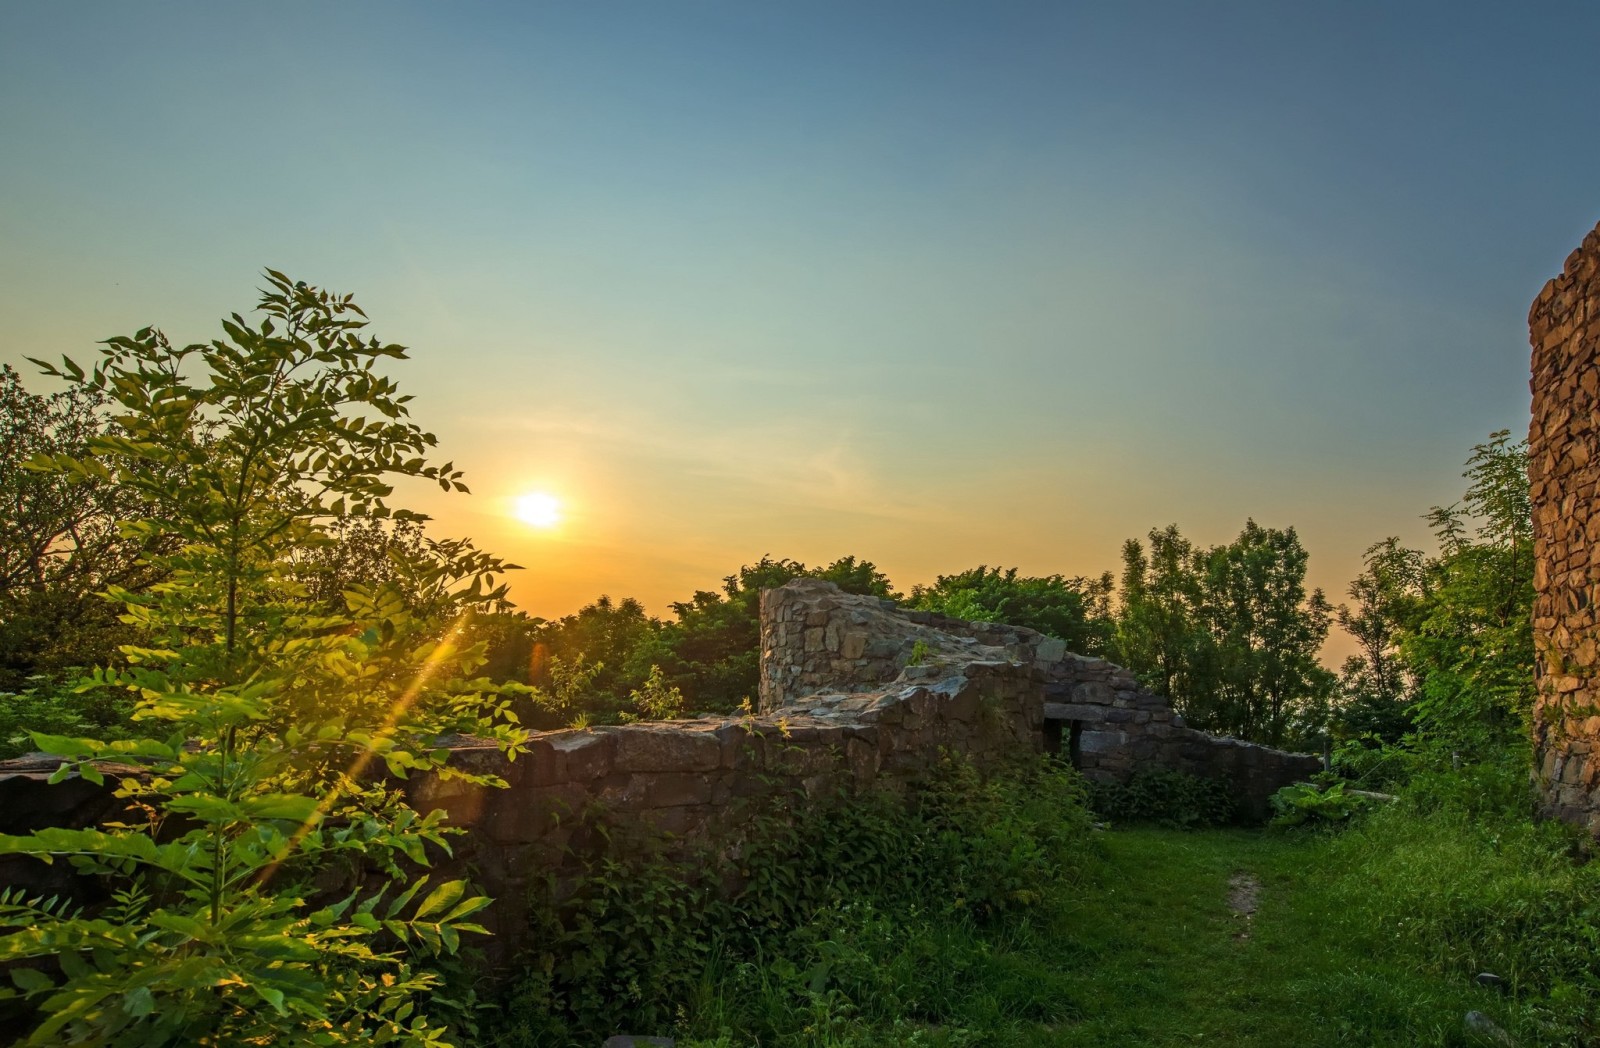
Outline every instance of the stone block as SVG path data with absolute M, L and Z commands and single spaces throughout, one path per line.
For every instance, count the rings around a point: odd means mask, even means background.
M 542 739 L 560 755 L 566 779 L 579 782 L 597 779 L 609 774 L 614 743 L 609 732 L 603 729 L 583 729 L 549 733 Z
M 605 791 L 605 800 L 621 809 L 635 811 L 710 803 L 715 781 L 708 775 L 683 772 L 644 772 L 630 774 L 620 784 Z
M 1034 652 L 1034 660 L 1039 663 L 1053 664 L 1061 661 L 1067 654 L 1065 641 L 1058 638 L 1045 638 L 1039 643 Z
M 722 756 L 721 740 L 712 732 L 685 728 L 636 725 L 615 729 L 613 769 L 619 772 L 691 771 L 702 772 L 713 770 L 721 764 Z
M 1110 706 L 1115 700 L 1115 690 L 1104 682 L 1091 681 L 1078 684 L 1072 691 L 1072 701 L 1076 704 Z
M 1127 744 L 1128 738 L 1127 733 L 1120 731 L 1086 730 L 1080 735 L 1080 747 L 1082 752 L 1093 754 L 1104 754 L 1120 750 Z

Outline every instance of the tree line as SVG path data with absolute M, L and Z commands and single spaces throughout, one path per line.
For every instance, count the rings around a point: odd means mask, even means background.
M 66 386 L 56 394 L 31 393 L 10 367 L 0 377 L 0 653 L 0 742 L 46 751 L 69 773 L 100 783 L 109 764 L 143 769 L 115 784 L 131 821 L 0 837 L 0 852 L 67 861 L 106 890 L 93 908 L 0 887 L 0 1028 L 33 1044 L 275 1043 L 448 1045 L 460 1003 L 440 988 L 485 899 L 463 882 L 418 875 L 457 830 L 411 808 L 393 782 L 416 770 L 494 788 L 497 777 L 449 766 L 441 737 L 473 734 L 515 756 L 532 727 L 734 710 L 756 691 L 759 591 L 803 575 L 952 617 L 1028 626 L 1127 665 L 1199 727 L 1289 746 L 1338 741 L 1351 765 L 1401 746 L 1480 761 L 1518 752 L 1531 696 L 1531 546 L 1524 448 L 1502 431 L 1472 451 L 1462 502 L 1431 511 L 1437 554 L 1379 541 L 1340 607 L 1305 586 L 1306 553 L 1294 531 L 1247 523 L 1234 542 L 1203 548 L 1170 526 L 1124 544 L 1121 577 L 1024 576 L 1015 568 L 974 567 L 898 594 L 873 562 L 847 555 L 821 567 L 766 556 L 653 618 L 637 600 L 604 598 L 552 622 L 521 615 L 506 602 L 505 563 L 464 540 L 429 535 L 425 518 L 389 503 L 393 477 L 413 476 L 465 491 L 459 469 L 438 462 L 386 368 L 406 351 L 366 335 L 366 317 L 351 300 L 269 271 L 255 321 L 233 314 L 214 341 L 177 347 L 155 328 L 108 340 L 92 365 L 35 363 Z M 1361 650 L 1335 675 L 1315 660 L 1333 622 L 1356 638 Z
M 1265 527 L 1250 519 L 1232 542 L 1205 547 L 1170 525 L 1124 543 L 1118 576 L 1029 576 L 1014 568 L 981 565 L 899 593 L 872 561 L 851 554 L 819 566 L 767 555 L 654 616 L 635 598 L 605 596 L 553 621 L 525 615 L 500 598 L 478 609 L 467 628 L 486 646 L 486 676 L 502 684 L 525 725 L 542 728 L 736 711 L 757 692 L 759 592 L 802 576 L 826 579 L 849 591 L 963 619 L 1024 626 L 1064 640 L 1071 650 L 1124 664 L 1198 728 L 1273 745 L 1312 748 L 1363 740 L 1373 745 L 1417 734 L 1480 750 L 1515 739 L 1531 699 L 1531 553 L 1525 447 L 1502 430 L 1472 450 L 1462 502 L 1428 513 L 1439 550 L 1429 555 L 1388 538 L 1374 544 L 1339 606 L 1305 584 L 1308 555 L 1294 528 Z M 124 712 L 115 699 L 91 694 L 65 706 L 40 700 L 75 667 L 116 663 L 121 646 L 139 643 L 139 629 L 106 593 L 139 593 L 161 585 L 162 531 L 121 527 L 119 521 L 172 513 L 159 499 L 111 481 L 23 469 L 21 464 L 40 455 L 78 455 L 122 426 L 105 390 L 79 383 L 53 394 L 31 393 L 9 365 L 0 372 L 0 497 L 15 524 L 0 535 L 0 690 L 11 697 L 0 722 L 14 750 L 24 715 L 78 718 L 111 727 Z M 338 516 L 313 541 L 285 550 L 287 574 L 309 605 L 338 609 L 355 583 L 392 584 L 412 614 L 428 619 L 451 605 L 415 566 L 468 549 L 431 538 L 419 518 Z M 1318 657 L 1334 625 L 1350 634 L 1359 648 L 1336 673 Z

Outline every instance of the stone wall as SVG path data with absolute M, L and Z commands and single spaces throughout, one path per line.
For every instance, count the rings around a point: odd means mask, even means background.
M 1584 827 L 1600 836 L 1600 707 L 1600 652 L 1597 648 L 1596 605 L 1600 600 L 1600 555 L 1590 553 L 1600 542 L 1600 359 L 1600 230 L 1598 226 L 1568 258 L 1561 274 L 1546 284 L 1530 308 L 1532 418 L 1529 431 L 1530 479 L 1533 514 L 1535 571 L 1534 630 L 1537 697 L 1534 717 L 1535 775 L 1544 813 Z
M 1223 778 L 1233 783 L 1244 813 L 1259 820 L 1270 813 L 1269 797 L 1282 786 L 1308 777 L 1320 769 L 1320 760 L 1188 729 L 1164 698 L 1141 689 L 1130 671 L 1109 662 L 1067 652 L 1064 642 L 1024 628 L 962 621 L 931 613 L 903 611 L 890 602 L 846 594 L 825 581 L 802 579 L 761 595 L 761 709 L 836 702 L 856 689 L 892 681 L 903 687 L 939 677 L 966 663 L 1010 664 L 1019 680 L 1025 673 L 1037 689 L 1040 729 L 1032 748 L 1063 753 L 1091 779 L 1126 782 L 1140 767 L 1163 767 L 1206 778 Z
M 421 810 L 443 809 L 467 833 L 455 841 L 452 869 L 469 871 L 496 902 L 483 917 L 495 936 L 485 947 L 496 962 L 510 959 L 530 929 L 526 914 L 531 889 L 571 861 L 566 848 L 592 824 L 579 816 L 601 812 L 614 825 L 689 842 L 710 842 L 725 854 L 738 851 L 753 808 L 801 804 L 839 790 L 900 789 L 926 772 L 945 750 L 962 754 L 984 769 L 1037 749 L 1042 725 L 1038 680 L 1028 666 L 977 658 L 879 688 L 858 688 L 846 694 L 815 696 L 753 716 L 647 723 L 534 733 L 526 752 L 510 763 L 492 746 L 461 738 L 450 744 L 453 764 L 503 776 L 507 789 L 484 789 L 457 781 L 422 776 L 406 784 L 412 803 Z M 21 833 L 47 825 L 91 825 L 123 814 L 109 792 L 75 776 L 54 787 L 44 782 L 59 762 L 37 757 L 0 762 L 0 833 Z M 48 866 L 22 857 L 0 857 L 0 883 L 48 893 L 62 891 L 93 901 L 94 884 L 75 881 L 66 863 Z
M 1271 792 L 1318 769 L 1316 760 L 1190 731 L 1160 698 L 1141 691 L 1126 669 L 1070 654 L 1059 641 L 1028 630 L 963 622 L 899 609 L 813 579 L 763 594 L 761 708 L 755 716 L 637 724 L 535 733 L 524 755 L 509 763 L 494 747 L 463 738 L 451 746 L 454 764 L 503 776 L 509 788 L 489 790 L 427 776 L 406 784 L 413 803 L 423 810 L 444 809 L 467 833 L 457 841 L 455 867 L 469 869 L 496 902 L 484 921 L 498 934 L 488 948 L 495 959 L 508 959 L 526 934 L 529 890 L 563 864 L 588 811 L 603 810 L 612 822 L 736 853 L 753 806 L 796 804 L 839 790 L 905 789 L 948 752 L 962 754 L 982 769 L 1049 748 L 1069 752 L 1089 776 L 1120 781 L 1145 764 L 1231 780 L 1249 814 L 1264 815 Z M 44 785 L 54 760 L 0 762 L 0 832 L 19 833 L 43 825 L 86 825 L 119 815 L 107 792 L 75 778 L 59 786 Z M 0 859 L 0 882 L 42 890 L 78 890 L 64 864 L 48 866 L 14 858 Z

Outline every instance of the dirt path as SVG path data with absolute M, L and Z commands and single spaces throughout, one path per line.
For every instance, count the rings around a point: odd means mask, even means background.
M 1250 938 L 1250 923 L 1257 909 L 1261 886 L 1259 881 L 1255 875 L 1246 871 L 1235 872 L 1228 882 L 1227 902 L 1232 913 L 1242 921 L 1242 927 L 1233 935 L 1236 940 L 1242 941 Z

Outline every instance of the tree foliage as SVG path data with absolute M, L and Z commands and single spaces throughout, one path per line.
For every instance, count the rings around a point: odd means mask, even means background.
M 1358 653 L 1347 658 L 1341 670 L 1337 700 L 1329 710 L 1328 729 L 1333 738 L 1395 742 L 1412 728 L 1411 707 L 1416 696 L 1415 679 L 1400 650 L 1405 623 L 1412 621 L 1429 588 L 1426 562 L 1421 552 L 1400 546 L 1398 538 L 1391 537 L 1368 548 L 1363 572 L 1349 585 L 1348 594 L 1354 605 L 1341 604 L 1335 612 L 1338 623 L 1358 644 Z
M 376 365 L 405 357 L 402 347 L 363 337 L 364 316 L 351 300 L 268 273 L 257 326 L 236 314 L 222 323 L 226 338 L 178 349 L 154 328 L 110 340 L 91 370 L 69 360 L 43 368 L 113 406 L 115 428 L 89 437 L 82 455 L 57 450 L 34 457 L 29 468 L 77 483 L 114 485 L 167 512 L 121 523 L 121 533 L 145 545 L 145 565 L 163 580 L 145 590 L 110 587 L 147 641 L 124 649 L 127 666 L 98 669 L 85 684 L 128 691 L 145 737 L 111 742 L 36 734 L 39 747 L 64 759 L 58 773 L 99 781 L 115 760 L 121 795 L 143 816 L 127 824 L 0 837 L 3 851 L 68 861 L 116 889 L 112 908 L 92 914 L 10 892 L 0 899 L 0 962 L 54 959 L 60 972 L 13 967 L 15 991 L 40 1009 L 30 1044 L 445 1044 L 445 1031 L 418 1007 L 438 977 L 413 965 L 409 951 L 454 952 L 484 900 L 460 882 L 411 877 L 400 865 L 426 866 L 448 833 L 438 813 L 419 815 L 385 779 L 420 771 L 496 783 L 449 767 L 436 740 L 450 731 L 492 737 L 513 753 L 520 740 L 487 682 L 467 679 L 482 653 L 461 640 L 470 609 L 504 596 L 495 578 L 509 566 L 462 543 L 435 543 L 412 558 L 405 573 L 428 599 L 459 614 L 442 631 L 411 613 L 396 582 L 352 583 L 337 610 L 311 600 L 293 555 L 333 543 L 339 524 L 352 518 L 417 517 L 389 508 L 390 476 L 418 476 L 463 491 L 459 471 L 426 461 L 435 439 L 407 419 L 406 401 Z M 357 886 L 328 891 L 351 865 L 367 873 Z
M 143 557 L 148 539 L 122 535 L 117 521 L 153 512 L 135 494 L 101 477 L 74 483 L 61 474 L 24 469 L 24 464 L 39 455 L 83 456 L 91 440 L 111 430 L 104 392 L 78 384 L 49 395 L 30 394 L 13 367 L 0 368 L 0 517 L 7 523 L 0 531 L 0 690 L 20 689 L 28 678 L 113 659 L 118 645 L 134 638 L 131 630 L 119 621 L 116 606 L 96 596 L 109 585 L 142 590 L 157 577 Z
M 1324 702 L 1333 681 L 1316 659 L 1330 622 L 1331 609 L 1320 590 L 1305 590 L 1307 554 L 1293 529 L 1263 528 L 1250 519 L 1234 543 L 1202 550 L 1185 539 L 1175 526 L 1149 532 L 1149 552 L 1135 539 L 1125 544 L 1121 602 L 1117 615 L 1114 649 L 1117 659 L 1168 696 L 1194 727 L 1276 745 L 1290 740 L 1305 712 Z
M 1091 656 L 1104 653 L 1112 631 L 1110 600 L 1113 583 L 1109 571 L 1100 577 L 1020 576 L 1018 568 L 992 569 L 984 565 L 953 575 L 937 577 L 933 585 L 913 587 L 910 606 L 964 620 L 1001 623 L 1028 628 L 1064 640 L 1071 651 Z
M 1469 485 L 1460 503 L 1434 508 L 1426 515 L 1440 550 L 1435 557 L 1405 548 L 1392 538 L 1369 549 L 1366 570 L 1350 586 L 1355 608 L 1340 608 L 1340 622 L 1361 644 L 1361 652 L 1347 663 L 1343 699 L 1346 720 L 1388 719 L 1388 740 L 1396 736 L 1396 717 L 1422 741 L 1430 740 L 1459 753 L 1482 758 L 1521 741 L 1533 696 L 1533 649 L 1531 625 L 1533 556 L 1526 445 L 1500 430 L 1474 448 L 1463 475 Z

